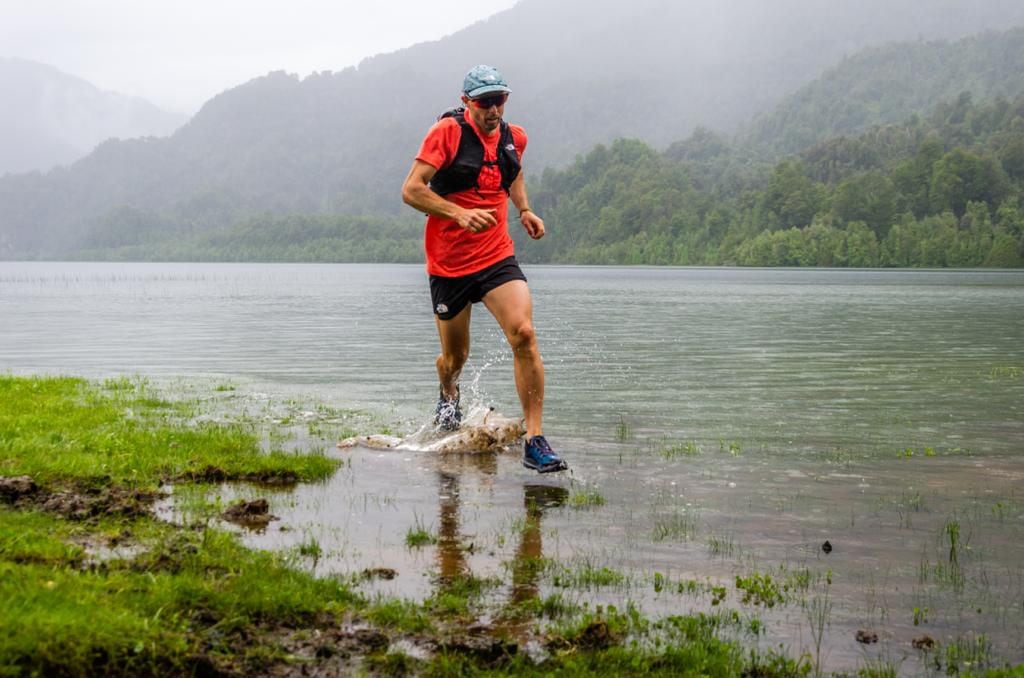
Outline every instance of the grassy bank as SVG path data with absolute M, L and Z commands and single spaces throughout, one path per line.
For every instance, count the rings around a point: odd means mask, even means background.
M 247 427 L 189 423 L 199 406 L 195 403 L 166 401 L 152 394 L 144 383 L 121 378 L 95 385 L 73 378 L 31 379 L 0 377 L 0 455 L 0 473 L 7 476 L 30 475 L 40 484 L 70 483 L 102 486 L 110 484 L 152 490 L 164 482 L 199 478 L 305 481 L 323 478 L 331 473 L 337 464 L 320 454 L 292 455 L 280 451 L 262 452 L 256 434 Z
M 341 463 L 318 451 L 299 453 L 270 449 L 252 425 L 199 423 L 199 403 L 163 400 L 142 382 L 126 380 L 92 383 L 77 379 L 0 377 L 0 675 L 297 675 L 307 672 L 326 674 L 437 675 L 509 674 L 522 675 L 805 675 L 815 672 L 810 656 L 794 658 L 779 650 L 756 651 L 757 621 L 726 609 L 649 620 L 638 609 L 578 605 L 558 594 L 525 596 L 499 609 L 488 608 L 489 592 L 504 582 L 462 576 L 442 581 L 433 595 L 421 602 L 363 596 L 359 584 L 372 573 L 316 578 L 301 569 L 295 554 L 258 552 L 244 547 L 234 532 L 221 528 L 215 506 L 204 519 L 179 526 L 157 519 L 152 507 L 168 486 L 227 481 L 313 482 L 330 476 Z M 514 562 L 509 578 L 524 590 L 537 588 L 537 576 L 564 582 L 585 573 L 539 558 Z M 539 530 L 539 518 L 528 511 L 522 530 Z M 887 675 L 867 668 L 862 675 Z

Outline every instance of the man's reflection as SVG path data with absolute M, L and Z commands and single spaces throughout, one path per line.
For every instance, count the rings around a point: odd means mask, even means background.
M 543 551 L 541 521 L 544 510 L 564 505 L 568 497 L 568 491 L 560 486 L 525 484 L 523 489 L 526 517 L 521 536 L 512 565 L 512 580 L 513 586 L 509 602 L 510 606 L 519 607 L 527 601 L 536 600 L 539 596 L 539 577 L 542 566 Z
M 500 624 L 511 635 L 522 635 L 530 621 L 523 614 L 529 607 L 529 602 L 539 599 L 539 582 L 543 564 L 542 519 L 547 509 L 563 506 L 568 498 L 568 490 L 559 486 L 536 484 L 523 484 L 524 522 L 511 566 L 512 579 L 509 597 Z M 441 592 L 448 590 L 461 578 L 470 574 L 466 557 L 467 547 L 460 532 L 460 474 L 450 469 L 439 471 L 440 526 L 437 553 L 439 574 L 438 585 Z M 497 469 L 496 458 L 492 455 L 465 455 L 473 460 L 472 464 L 486 476 L 493 476 Z

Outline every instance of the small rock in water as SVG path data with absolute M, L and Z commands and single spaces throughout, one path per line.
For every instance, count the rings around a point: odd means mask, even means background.
M 275 520 L 276 516 L 269 514 L 269 504 L 264 497 L 250 501 L 241 501 L 231 506 L 221 514 L 223 519 L 251 528 L 264 528 L 271 520 Z
M 866 644 L 878 643 L 878 635 L 876 632 L 869 630 L 861 629 L 856 632 L 856 640 L 861 643 Z
M 916 649 L 925 649 L 923 650 L 931 649 L 935 646 L 936 642 L 934 639 L 927 635 L 922 635 L 912 640 L 912 646 Z
M 830 554 L 833 548 L 829 540 L 827 540 L 822 544 L 821 549 L 825 554 Z
M 377 567 L 373 568 L 367 568 L 363 570 L 363 574 L 367 579 L 380 578 L 378 579 L 393 580 L 397 575 L 397 571 L 391 568 L 383 567 Z

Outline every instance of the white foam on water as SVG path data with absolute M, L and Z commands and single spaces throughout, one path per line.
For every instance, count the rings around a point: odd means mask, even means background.
M 389 449 L 422 452 L 459 453 L 504 452 L 520 442 L 525 431 L 523 420 L 506 417 L 486 405 L 473 405 L 466 413 L 458 430 L 450 432 L 440 430 L 432 423 L 423 425 L 414 433 L 403 438 L 384 435 L 355 436 L 339 442 L 337 447 L 346 448 L 359 446 L 375 449 Z

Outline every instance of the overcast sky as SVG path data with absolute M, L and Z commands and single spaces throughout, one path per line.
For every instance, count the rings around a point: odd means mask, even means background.
M 45 63 L 87 80 L 102 89 L 145 98 L 166 109 L 192 115 L 212 95 L 273 70 L 283 70 L 305 76 L 314 71 L 344 69 L 366 57 L 441 38 L 516 4 L 516 0 L 494 0 L 484 3 L 451 0 L 0 0 L 0 56 L 17 57 Z

